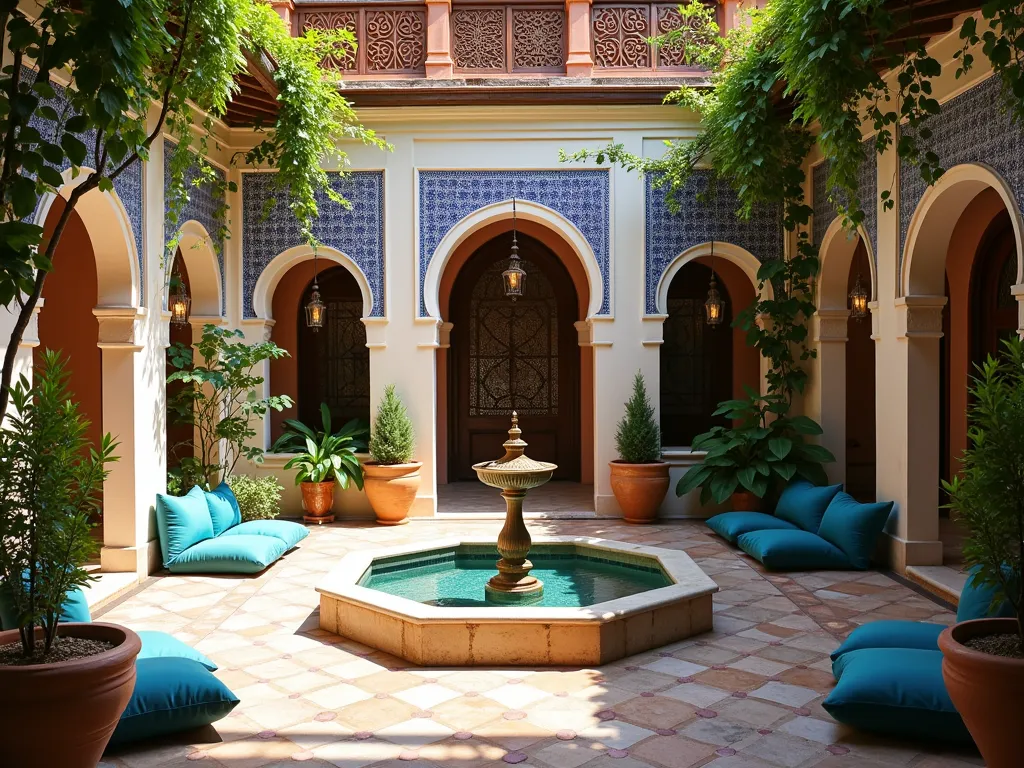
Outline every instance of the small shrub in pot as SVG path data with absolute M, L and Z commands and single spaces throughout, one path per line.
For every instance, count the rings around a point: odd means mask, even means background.
M 406 408 L 396 391 L 395 384 L 385 387 L 384 396 L 378 407 L 371 434 L 369 449 L 372 460 L 364 463 L 366 495 L 380 525 L 398 525 L 406 522 L 420 484 L 420 462 L 412 460 L 415 443 L 414 429 Z
M 632 395 L 625 405 L 625 413 L 618 425 L 615 438 L 620 459 L 610 463 L 611 487 L 627 523 L 652 523 L 669 486 L 669 465 L 661 460 L 661 431 L 654 417 L 654 410 L 647 393 L 643 374 L 638 371 L 634 378 Z

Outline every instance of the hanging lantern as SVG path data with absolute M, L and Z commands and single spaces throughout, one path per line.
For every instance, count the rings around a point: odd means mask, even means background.
M 705 303 L 706 322 L 708 326 L 715 327 L 723 323 L 724 317 L 725 303 L 720 294 L 717 288 L 717 283 L 714 268 L 714 241 L 711 241 L 711 277 L 709 285 L 708 297 Z
M 522 268 L 518 251 L 516 227 L 516 201 L 513 197 L 513 239 L 509 264 L 508 268 L 502 272 L 505 296 L 509 298 L 514 302 L 519 297 L 523 295 L 526 273 Z
M 307 326 L 315 332 L 319 330 L 323 326 L 326 308 L 320 297 L 318 286 L 317 255 L 315 249 L 313 253 L 314 258 L 313 260 L 314 272 L 312 288 L 310 299 L 305 308 Z
M 705 303 L 706 321 L 708 325 L 714 327 L 719 325 L 723 322 L 724 318 L 725 303 L 720 294 L 717 288 L 717 284 L 714 272 L 712 272 L 707 299 Z
M 171 281 L 171 287 L 174 291 L 169 298 L 169 307 L 171 314 L 170 324 L 177 326 L 187 326 L 189 320 L 191 305 L 191 300 L 186 287 L 179 273 L 175 273 Z
M 858 274 L 853 288 L 849 296 L 851 317 L 859 321 L 864 319 L 868 314 L 868 294 L 862 283 L 862 279 L 861 274 Z

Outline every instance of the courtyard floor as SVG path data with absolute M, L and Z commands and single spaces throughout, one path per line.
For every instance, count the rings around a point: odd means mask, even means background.
M 129 626 L 171 632 L 220 664 L 219 677 L 242 699 L 237 709 L 213 728 L 106 756 L 101 768 L 169 768 L 194 764 L 240 768 L 296 765 L 351 768 L 398 765 L 473 768 L 513 764 L 529 768 L 688 768 L 696 765 L 717 768 L 879 768 L 883 767 L 958 768 L 983 765 L 978 756 L 923 744 L 895 742 L 862 735 L 835 723 L 819 705 L 833 685 L 828 654 L 853 627 L 868 621 L 897 618 L 949 623 L 955 618 L 948 609 L 880 572 L 817 572 L 784 576 L 764 573 L 693 521 L 639 528 L 601 520 L 537 520 L 529 524 L 534 534 L 591 535 L 686 551 L 718 584 L 714 632 L 596 669 L 423 669 L 318 629 L 316 585 L 345 553 L 453 534 L 498 534 L 500 520 L 415 522 L 398 528 L 336 525 L 315 530 L 297 549 L 258 577 L 159 577 L 95 618 Z

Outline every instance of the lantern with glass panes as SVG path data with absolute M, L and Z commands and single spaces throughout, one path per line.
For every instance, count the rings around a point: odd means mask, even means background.
M 508 268 L 502 274 L 504 289 L 504 294 L 514 302 L 518 297 L 523 296 L 526 273 L 522 268 L 518 250 L 516 224 L 516 201 L 513 197 L 513 238 Z
M 850 305 L 850 316 L 856 320 L 860 321 L 867 317 L 868 313 L 868 294 L 862 283 L 862 276 L 858 273 L 854 286 L 849 295 Z
M 714 267 L 714 241 L 711 242 L 711 275 L 707 299 L 705 303 L 706 324 L 712 327 L 716 327 L 724 321 L 725 307 L 725 302 L 722 298 L 718 290 Z
M 315 250 L 313 262 L 314 270 L 314 274 L 310 299 L 305 308 L 306 320 L 307 326 L 315 332 L 319 330 L 323 326 L 326 308 L 320 297 L 318 286 L 317 257 Z
M 176 326 L 187 326 L 189 320 L 191 305 L 191 299 L 186 286 L 179 272 L 175 272 L 170 281 L 170 288 L 173 292 L 169 296 L 168 308 L 171 314 L 170 323 Z

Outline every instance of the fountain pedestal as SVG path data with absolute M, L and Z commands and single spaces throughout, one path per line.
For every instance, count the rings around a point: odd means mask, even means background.
M 529 573 L 533 564 L 527 559 L 532 541 L 523 519 L 523 502 L 527 491 L 546 483 L 551 477 L 557 465 L 528 458 L 524 453 L 527 444 L 521 437 L 517 414 L 513 412 L 509 439 L 503 445 L 506 451 L 505 456 L 498 460 L 472 465 L 482 483 L 501 490 L 506 502 L 506 516 L 504 525 L 498 537 L 497 548 L 501 557 L 496 564 L 498 573 L 490 579 L 485 589 L 487 599 L 493 602 L 519 604 L 537 602 L 543 594 L 543 583 Z

